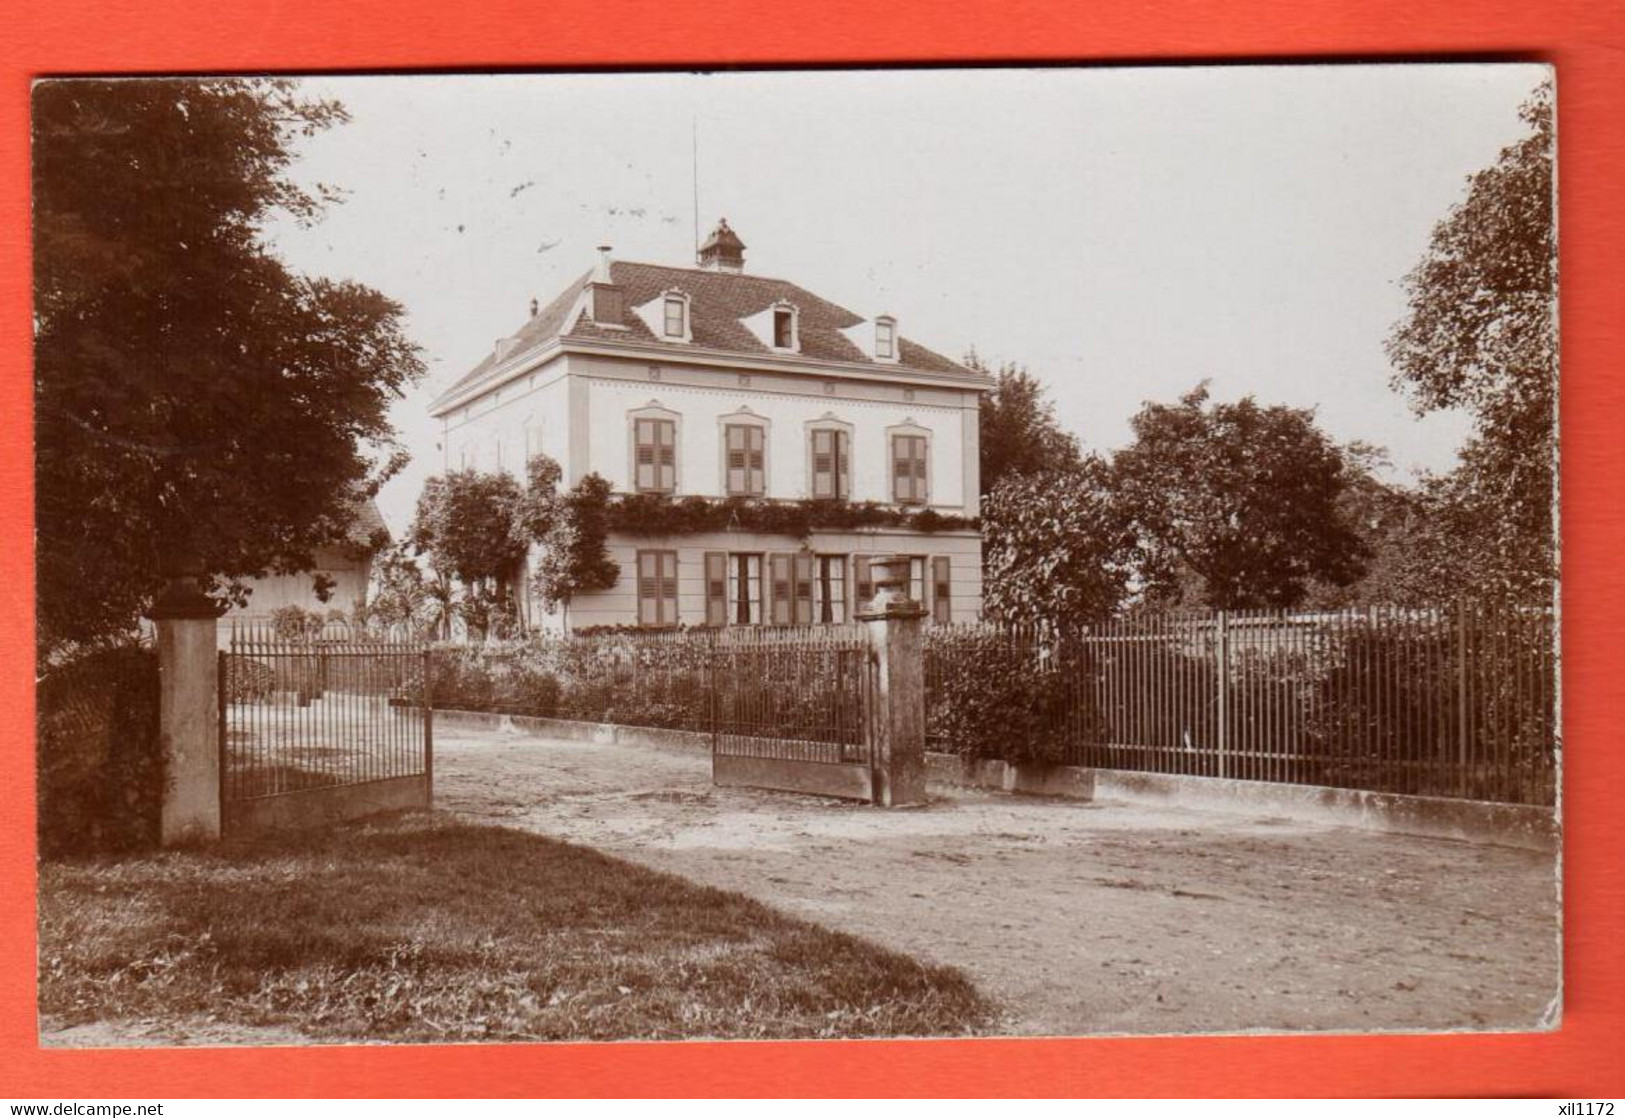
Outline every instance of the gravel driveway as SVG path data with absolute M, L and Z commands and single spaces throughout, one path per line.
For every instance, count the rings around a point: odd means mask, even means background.
M 436 806 L 598 848 L 641 864 L 753 896 L 790 913 L 962 970 L 1006 1008 L 1005 1032 L 1027 1035 L 1332 1030 L 1528 1029 L 1555 1023 L 1560 970 L 1555 858 L 1530 851 L 1194 811 L 959 791 L 922 808 L 888 811 L 809 797 L 712 787 L 705 753 L 563 741 L 444 726 L 436 734 Z

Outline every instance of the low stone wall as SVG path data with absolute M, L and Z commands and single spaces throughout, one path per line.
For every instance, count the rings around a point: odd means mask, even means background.
M 928 776 L 932 783 L 1022 793 L 1179 807 L 1359 828 L 1376 831 L 1504 845 L 1548 852 L 1558 847 L 1560 834 L 1553 810 L 1535 806 L 1405 795 L 1326 787 L 1062 766 L 1014 766 L 1001 761 L 968 761 L 952 754 L 930 753 L 927 758 Z
M 1382 793 L 1325 787 L 1061 766 L 1019 766 L 1000 761 L 968 762 L 957 755 L 931 752 L 926 759 L 928 785 L 939 787 L 971 787 L 1011 793 L 1170 806 L 1249 815 L 1550 851 L 1556 849 L 1561 835 L 1551 808 Z M 437 725 L 465 726 L 604 744 L 633 744 L 709 752 L 712 737 L 707 733 L 513 715 L 435 710 Z M 751 784 L 762 776 L 727 770 L 721 784 Z M 841 791 L 810 787 L 794 789 L 842 796 L 851 780 L 842 775 Z
M 1096 791 L 1100 798 L 1133 803 L 1160 804 L 1355 827 L 1377 831 L 1519 847 L 1546 852 L 1557 849 L 1561 831 L 1551 808 L 1437 797 L 1412 796 L 1351 789 L 1106 770 L 1096 770 Z
M 988 789 L 1013 793 L 1054 796 L 1091 801 L 1096 793 L 1096 770 L 1072 766 L 1020 766 L 997 760 L 971 761 L 954 754 L 928 752 L 927 757 L 927 779 L 930 784 Z
M 388 812 L 429 809 L 431 795 L 428 777 L 421 775 L 377 780 L 363 783 L 305 790 L 227 803 L 225 807 L 225 825 L 228 833 L 243 834 L 276 829 L 306 829 Z
M 588 741 L 603 744 L 638 744 L 689 750 L 710 751 L 711 734 L 704 732 L 613 724 L 521 715 L 436 709 L 433 716 L 436 726 L 478 728 L 574 741 Z
M 872 798 L 872 774 L 867 764 L 804 761 L 719 754 L 713 757 L 713 782 L 719 786 L 761 788 L 869 802 Z

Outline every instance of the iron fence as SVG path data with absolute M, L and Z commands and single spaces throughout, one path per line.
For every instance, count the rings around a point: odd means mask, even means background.
M 869 672 L 868 646 L 860 630 L 844 627 L 721 630 L 712 647 L 710 691 L 713 697 L 714 751 L 717 755 L 838 764 L 869 761 L 869 735 L 867 731 Z
M 1325 613 L 1243 612 L 1141 616 L 1118 619 L 1066 637 L 986 626 L 953 627 L 929 633 L 927 659 L 928 723 L 935 747 L 993 755 L 998 745 L 974 739 L 979 716 L 1015 696 L 1020 709 L 1010 711 L 1009 726 L 1049 749 L 1047 759 L 1105 768 L 1354 788 L 1378 791 L 1549 805 L 1555 801 L 1557 748 L 1555 620 L 1550 610 L 1480 605 L 1424 609 L 1383 608 Z
M 219 695 L 222 798 L 226 803 L 410 776 L 432 777 L 432 712 L 424 682 L 433 678 L 425 646 L 333 631 L 289 635 L 266 628 L 233 628 L 228 649 L 220 653 Z

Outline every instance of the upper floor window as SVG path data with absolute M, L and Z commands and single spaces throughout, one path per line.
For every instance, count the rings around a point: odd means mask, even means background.
M 688 295 L 678 291 L 667 291 L 662 297 L 663 319 L 663 335 L 666 340 L 681 341 L 691 341 L 690 302 Z
M 772 328 L 773 348 L 793 351 L 799 349 L 798 312 L 796 307 L 788 303 L 780 303 L 773 306 L 772 319 Z
M 928 498 L 928 437 L 922 434 L 895 434 L 891 436 L 892 454 L 893 501 L 900 504 L 925 504 Z
M 634 489 L 639 492 L 671 493 L 676 487 L 676 422 L 670 419 L 638 418 L 634 420 Z
M 765 493 L 765 428 L 756 424 L 726 424 L 724 429 L 726 479 L 726 491 L 728 495 L 759 496 Z
M 816 428 L 810 434 L 812 497 L 843 500 L 850 498 L 850 432 L 834 428 Z
M 898 355 L 897 350 L 896 321 L 888 316 L 881 316 L 875 320 L 875 357 L 880 360 L 896 360 Z

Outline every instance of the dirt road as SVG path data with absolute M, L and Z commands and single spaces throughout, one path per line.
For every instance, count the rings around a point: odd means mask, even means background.
M 568 840 L 763 900 L 784 910 L 928 959 L 960 967 L 1006 1008 L 1006 1032 L 1028 1035 L 1326 1030 L 1528 1029 L 1553 1022 L 1560 977 L 1554 858 L 1528 851 L 1209 813 L 962 792 L 920 809 L 888 811 L 799 796 L 711 787 L 705 754 L 549 740 L 446 727 L 437 733 L 437 806 Z

